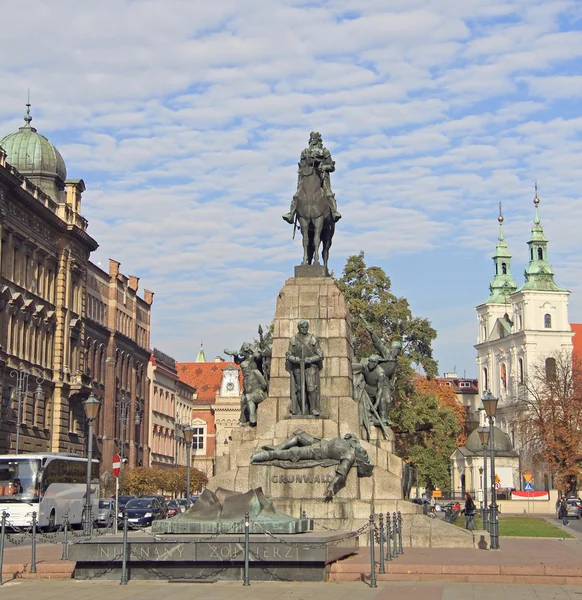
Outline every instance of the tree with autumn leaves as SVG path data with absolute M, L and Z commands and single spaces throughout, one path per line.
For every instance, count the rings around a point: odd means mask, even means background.
M 185 494 L 187 482 L 187 469 L 183 466 L 169 468 L 155 467 L 142 467 L 126 468 L 123 478 L 123 492 L 138 496 L 158 494 L 167 494 L 177 497 Z M 195 494 L 208 483 L 207 475 L 195 468 L 191 468 L 191 494 Z
M 518 418 L 518 428 L 520 437 L 531 449 L 529 454 L 540 453 L 554 474 L 558 487 L 568 494 L 577 492 L 582 460 L 582 362 L 569 351 L 560 351 L 537 363 L 524 379 L 523 392 L 521 399 L 523 408 Z
M 428 319 L 413 316 L 407 300 L 392 293 L 390 279 L 380 267 L 366 265 L 364 253 L 348 257 L 341 277 L 337 282 L 344 296 L 352 318 L 352 327 L 354 334 L 354 353 L 358 360 L 375 352 L 360 315 L 373 327 L 377 334 L 388 342 L 397 340 L 403 343 L 403 351 L 399 358 L 394 380 L 393 406 L 390 416 L 392 428 L 396 435 L 396 453 L 406 462 L 416 469 L 419 484 L 431 489 L 449 490 L 450 486 L 449 464 L 451 455 L 457 445 L 464 443 L 463 431 L 466 415 L 464 407 L 458 404 L 453 390 L 449 387 L 440 385 L 434 379 L 438 371 L 438 366 L 432 355 L 432 343 L 436 336 L 436 332 Z M 425 376 L 418 375 L 414 367 L 421 367 Z

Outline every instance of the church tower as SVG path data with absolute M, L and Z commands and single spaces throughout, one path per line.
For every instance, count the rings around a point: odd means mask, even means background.
M 495 263 L 495 276 L 491 283 L 489 299 L 483 304 L 476 307 L 479 323 L 478 341 L 476 345 L 480 392 L 488 390 L 499 399 L 497 419 L 498 425 L 509 434 L 516 445 L 514 426 L 515 418 L 521 409 L 527 375 L 536 366 L 562 350 L 572 351 L 572 333 L 568 318 L 568 299 L 571 292 L 558 286 L 554 280 L 554 272 L 548 261 L 548 242 L 541 224 L 539 207 L 541 203 L 537 191 L 533 200 L 535 210 L 534 219 L 529 242 L 529 262 L 525 270 L 525 283 L 518 289 L 510 273 L 509 255 L 502 233 L 503 216 L 499 216 L 500 230 L 496 251 L 493 259 Z

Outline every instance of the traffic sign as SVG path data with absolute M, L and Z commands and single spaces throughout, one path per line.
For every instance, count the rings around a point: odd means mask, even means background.
M 112 469 L 112 474 L 116 477 L 118 477 L 120 473 L 121 465 L 121 460 L 120 456 L 117 454 L 113 456 Z
M 534 487 L 533 482 L 529 481 L 531 482 L 526 482 L 524 486 L 524 491 L 529 491 L 533 492 L 534 491 Z
M 495 487 L 496 491 L 499 491 L 501 488 L 501 483 L 500 481 L 496 481 L 495 483 Z

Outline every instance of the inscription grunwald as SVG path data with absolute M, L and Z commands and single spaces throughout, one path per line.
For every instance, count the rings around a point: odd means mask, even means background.
M 314 474 L 310 473 L 308 474 L 280 474 L 272 475 L 271 480 L 272 483 L 330 483 L 333 479 L 335 473 Z

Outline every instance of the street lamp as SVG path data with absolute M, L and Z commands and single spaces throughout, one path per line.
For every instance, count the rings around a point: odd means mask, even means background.
M 183 433 L 186 445 L 187 473 L 187 507 L 190 508 L 190 502 L 191 460 L 191 451 L 194 432 L 193 428 L 189 425 L 185 425 L 183 428 Z
M 120 456 L 122 464 L 123 463 L 125 448 L 126 424 L 128 419 L 131 406 L 131 397 L 126 397 L 124 389 L 121 392 L 121 398 L 117 403 L 120 412 L 121 434 L 121 441 Z M 135 399 L 135 425 L 140 425 L 143 413 L 143 404 L 137 399 Z
M 93 423 L 97 416 L 101 402 L 92 392 L 83 404 L 88 425 L 87 446 L 87 460 L 86 483 L 86 500 L 83 517 L 83 529 L 85 534 L 90 536 L 92 533 L 92 514 L 91 491 L 92 467 L 93 428 Z
M 489 512 L 487 506 L 487 451 L 489 443 L 490 432 L 489 428 L 482 427 L 478 431 L 480 440 L 483 451 L 483 467 L 479 468 L 480 473 L 483 473 L 483 500 L 482 517 L 484 530 L 489 531 L 489 522 L 488 516 Z
M 490 441 L 490 451 L 491 455 L 490 459 L 491 467 L 491 494 L 490 517 L 490 549 L 495 550 L 499 550 L 498 522 L 498 509 L 496 496 L 495 479 L 495 456 L 494 433 L 494 419 L 496 412 L 498 402 L 498 398 L 494 397 L 488 389 L 482 398 L 482 402 L 489 421 Z
M 16 386 L 13 393 L 18 402 L 16 430 L 16 444 L 15 453 L 19 455 L 20 439 L 20 431 L 22 423 L 22 405 L 24 397 L 27 395 L 29 388 L 29 378 L 33 376 L 36 380 L 37 386 L 34 393 L 34 397 L 36 401 L 42 401 L 45 397 L 42 385 L 44 378 L 39 370 L 32 368 L 29 370 L 24 369 L 21 363 L 18 369 L 11 370 L 11 377 L 16 377 Z

